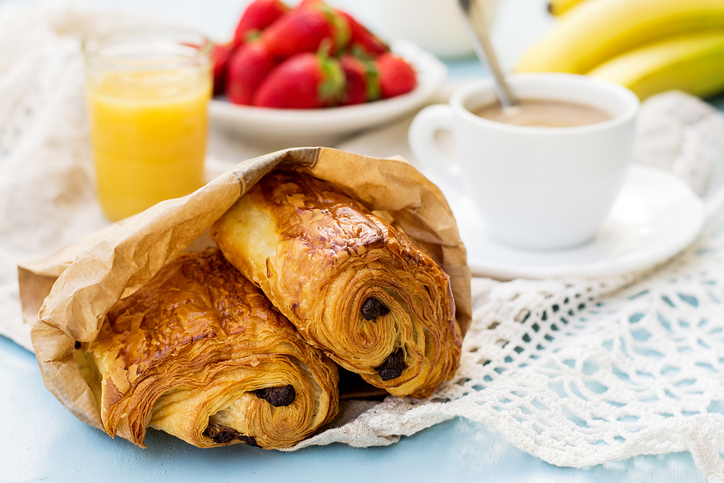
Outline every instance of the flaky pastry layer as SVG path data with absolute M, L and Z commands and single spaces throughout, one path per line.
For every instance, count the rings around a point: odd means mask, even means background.
M 398 396 L 427 397 L 443 382 L 453 376 L 459 362 L 462 338 L 455 317 L 455 307 L 448 276 L 430 257 L 412 244 L 405 235 L 349 197 L 333 189 L 330 185 L 307 174 L 291 171 L 274 171 L 263 178 L 212 226 L 211 234 L 228 260 L 261 289 L 278 309 L 294 324 L 307 341 L 323 350 L 336 362 L 346 369 L 359 374 L 369 383 Z
M 95 387 L 105 430 L 112 436 L 117 434 L 143 447 L 147 426 L 165 431 L 198 447 L 210 447 L 243 442 L 265 448 L 289 447 L 302 440 L 334 417 L 338 406 L 338 368 L 322 352 L 308 345 L 292 325 L 271 304 L 264 294 L 226 261 L 216 248 L 194 253 L 183 253 L 169 263 L 146 285 L 130 296 L 119 301 L 109 313 L 96 340 L 80 347 L 77 356 L 87 380 Z

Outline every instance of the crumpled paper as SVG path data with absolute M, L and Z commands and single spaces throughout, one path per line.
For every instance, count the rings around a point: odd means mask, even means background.
M 119 299 L 131 294 L 151 279 L 168 260 L 189 247 L 196 249 L 210 244 L 206 230 L 251 187 L 266 174 L 276 168 L 300 169 L 328 182 L 369 209 L 389 216 L 419 248 L 427 252 L 449 275 L 457 309 L 456 317 L 464 334 L 471 322 L 470 270 L 467 266 L 465 248 L 459 236 L 454 216 L 440 190 L 402 158 L 385 159 L 366 157 L 328 148 L 294 148 L 244 161 L 188 196 L 159 203 L 144 212 L 114 224 L 44 257 L 22 264 L 19 268 L 20 295 L 25 322 L 33 325 L 31 337 L 46 387 L 78 418 L 94 427 L 101 428 L 100 412 L 90 387 L 82 376 L 74 355 L 75 342 L 91 342 L 98 335 L 106 314 Z

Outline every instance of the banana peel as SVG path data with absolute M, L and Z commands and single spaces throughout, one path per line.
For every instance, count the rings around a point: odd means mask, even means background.
M 569 10 L 574 6 L 583 0 L 549 0 L 548 5 L 548 10 L 552 15 L 557 16 L 562 15 Z
M 610 60 L 591 70 L 588 74 L 594 77 L 611 81 L 622 85 L 630 89 L 642 100 L 652 95 L 672 89 L 683 91 L 701 97 L 707 97 L 724 91 L 724 31 L 711 31 L 700 33 L 677 36 L 643 46 L 625 53 Z

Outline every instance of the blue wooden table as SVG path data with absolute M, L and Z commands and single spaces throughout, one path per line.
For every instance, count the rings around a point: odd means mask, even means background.
M 689 453 L 639 457 L 585 469 L 560 468 L 550 465 L 515 448 L 501 434 L 478 423 L 457 419 L 430 428 L 389 447 L 357 449 L 339 444 L 310 448 L 294 453 L 267 451 L 243 445 L 211 450 L 200 450 L 163 433 L 150 430 L 147 439 L 148 449 L 143 450 L 119 438 L 114 440 L 77 420 L 44 388 L 34 355 L 0 336 L 0 481 L 151 481 L 155 482 L 198 481 L 265 481 L 278 482 L 315 481 L 375 482 L 400 481 L 583 482 L 689 482 L 704 481 L 695 466 Z M 177 17 L 221 39 L 230 32 L 244 1 L 218 0 L 199 1 L 161 0 L 128 0 L 123 4 Z M 543 0 L 507 0 L 495 31 L 495 42 L 503 45 L 504 63 L 515 56 L 533 38 L 547 26 Z M 451 76 L 459 78 L 488 75 L 473 58 L 448 63 Z M 361 2 L 338 0 L 329 3 L 344 4 L 350 10 L 361 9 L 361 15 L 371 17 L 373 1 L 363 7 Z M 724 104 L 724 97 L 712 100 L 720 109 Z M 93 3 L 118 4 L 111 0 L 97 0 Z
M 0 339 L 0 481 L 119 482 L 223 482 L 227 481 L 310 482 L 342 481 L 346 482 L 431 481 L 545 482 L 572 483 L 617 481 L 671 483 L 704 481 L 688 453 L 640 457 L 585 469 L 560 468 L 548 464 L 517 449 L 498 433 L 481 424 L 461 419 L 455 419 L 433 427 L 388 447 L 358 449 L 339 444 L 309 448 L 293 453 L 262 450 L 244 445 L 208 450 L 198 449 L 162 432 L 149 430 L 145 451 L 120 438 L 113 439 L 76 419 L 44 388 L 34 355 L 5 338 Z

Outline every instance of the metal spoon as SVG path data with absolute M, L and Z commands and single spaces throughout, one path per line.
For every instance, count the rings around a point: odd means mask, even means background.
M 465 30 L 477 56 L 488 68 L 492 73 L 495 80 L 495 92 L 498 99 L 504 109 L 514 108 L 518 103 L 517 99 L 512 93 L 504 78 L 488 36 L 487 27 L 486 14 L 480 4 L 479 0 L 458 0 L 458 4 L 462 13 L 463 13 Z

